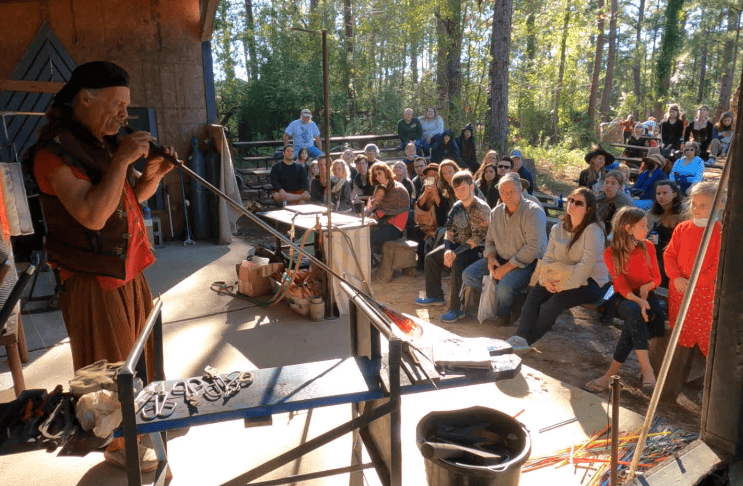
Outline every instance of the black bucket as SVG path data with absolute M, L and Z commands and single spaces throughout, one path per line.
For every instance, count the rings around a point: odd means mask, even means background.
M 459 410 L 429 413 L 418 423 L 416 442 L 424 457 L 428 486 L 518 486 L 522 467 L 529 457 L 531 449 L 530 435 L 524 425 L 508 415 L 482 406 Z M 462 454 L 437 452 L 436 456 L 446 455 L 459 456 L 448 458 L 431 458 L 431 443 L 438 444 L 453 443 L 466 448 L 474 448 L 476 457 L 466 451 Z

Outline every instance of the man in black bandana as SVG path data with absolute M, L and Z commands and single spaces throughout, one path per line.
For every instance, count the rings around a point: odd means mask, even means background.
M 97 61 L 78 66 L 67 83 L 56 95 L 47 113 L 48 124 L 40 131 L 38 142 L 29 150 L 25 160 L 38 186 L 47 225 L 46 249 L 49 263 L 58 270 L 62 284 L 60 305 L 70 340 L 74 370 L 104 359 L 113 362 L 125 360 L 144 325 L 148 314 L 153 307 L 151 292 L 142 271 L 154 262 L 147 238 L 140 204 L 153 195 L 162 178 L 173 166 L 160 155 L 150 154 L 150 143 L 155 140 L 149 133 L 138 131 L 123 136 L 119 133 L 126 120 L 130 100 L 129 77 L 125 70 L 112 63 Z M 108 462 L 124 467 L 123 443 L 118 438 L 107 449 L 105 457 Z M 140 453 L 144 471 L 157 466 L 152 451 L 143 449 Z M 146 158 L 146 168 L 141 175 L 131 165 L 140 158 Z M 176 156 L 172 147 L 164 147 L 166 153 Z

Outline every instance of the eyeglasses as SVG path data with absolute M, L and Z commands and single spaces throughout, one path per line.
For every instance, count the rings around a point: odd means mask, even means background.
M 693 148 L 688 148 L 683 150 L 685 151 L 683 152 L 693 152 L 696 150 Z
M 498 165 L 497 168 L 500 169 L 509 169 L 512 167 L 509 165 Z
M 582 207 L 586 205 L 585 201 L 575 199 L 571 197 L 570 196 L 567 200 L 568 203 L 576 206 L 577 207 Z

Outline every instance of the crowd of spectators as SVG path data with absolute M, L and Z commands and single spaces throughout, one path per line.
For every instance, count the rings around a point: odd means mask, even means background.
M 724 112 L 715 126 L 708 119 L 708 109 L 701 105 L 694 120 L 686 126 L 678 106 L 671 104 L 663 120 L 638 123 L 630 117 L 621 122 L 627 148 L 621 160 L 634 156 L 642 160 L 634 185 L 629 183 L 631 170 L 599 145 L 583 157 L 588 167 L 579 174 L 578 187 L 567 197 L 564 215 L 548 234 L 545 208 L 534 196 L 534 176 L 524 164 L 520 149 L 503 156 L 490 149 L 478 162 L 473 125 L 467 124 L 456 139 L 433 107 L 418 119 L 408 107 L 397 125 L 403 159 L 389 162 L 379 160 L 380 148 L 369 143 L 359 155 L 348 149 L 332 165 L 332 174 L 328 180 L 324 154 L 311 161 L 311 147 L 302 147 L 295 162 L 292 145 L 285 146 L 282 159 L 271 172 L 277 203 L 298 203 L 310 198 L 324 204 L 329 196 L 335 210 L 353 212 L 376 221 L 369 231 L 372 254 L 379 255 L 384 242 L 403 237 L 417 242 L 418 266 L 425 274 L 425 292 L 414 301 L 421 306 L 446 305 L 439 319 L 450 324 L 464 318 L 464 298 L 467 291 L 480 296 L 478 315 L 490 317 L 495 325 L 519 324 L 509 342 L 516 352 L 525 352 L 551 330 L 562 311 L 587 303 L 598 302 L 599 323 L 618 318 L 624 322 L 611 364 L 604 374 L 584 385 L 587 391 L 602 392 L 634 348 L 640 366 L 643 391 L 652 391 L 656 380 L 648 355 L 648 340 L 663 335 L 667 315 L 673 324 L 686 288 L 703 228 L 711 214 L 716 185 L 702 181 L 706 162 L 727 154 L 732 136 L 732 114 Z M 686 349 L 674 364 L 681 374 L 695 346 L 706 354 L 721 226 L 717 223 L 712 241 L 679 346 Z M 656 293 L 658 288 L 668 288 L 668 308 L 664 307 Z M 450 274 L 446 294 L 442 285 L 442 275 Z

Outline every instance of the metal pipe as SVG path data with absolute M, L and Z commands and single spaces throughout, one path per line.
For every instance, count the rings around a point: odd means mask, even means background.
M 627 484 L 634 480 L 636 469 L 640 459 L 661 395 L 682 329 L 685 318 L 688 311 L 692 296 L 698 280 L 716 220 L 715 216 L 716 208 L 720 205 L 733 161 L 729 159 L 724 167 L 715 196 L 712 212 L 705 228 L 690 276 L 689 280 L 669 342 L 667 350 L 661 367 L 640 434 L 628 473 Z M 732 146 L 730 153 L 734 153 Z
M 615 375 L 611 377 L 612 401 L 612 415 L 611 438 L 611 459 L 610 482 L 611 486 L 617 486 L 618 474 L 618 442 L 619 420 L 619 404 L 621 385 L 619 376 Z
M 332 190 L 331 177 L 332 171 L 329 145 L 330 141 L 329 108 L 330 110 L 329 97 L 328 62 L 327 47 L 327 29 L 321 30 L 322 38 L 322 61 L 323 83 L 324 107 L 324 150 L 326 157 L 326 168 L 327 194 L 326 198 L 327 210 L 327 228 L 328 228 L 325 252 L 328 262 L 332 265 L 333 259 L 332 252 Z M 333 284 L 332 275 L 328 275 L 326 282 L 327 286 L 326 313 L 326 317 L 332 318 L 334 305 L 332 288 Z

